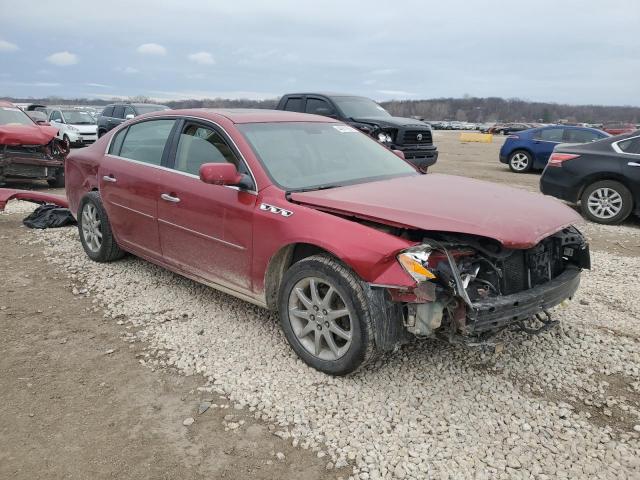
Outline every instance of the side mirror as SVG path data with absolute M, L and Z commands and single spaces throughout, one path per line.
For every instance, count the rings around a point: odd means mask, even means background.
M 125 120 L 129 120 L 134 118 L 135 116 L 132 114 L 128 114 L 125 116 Z
M 205 183 L 217 185 L 224 185 L 237 186 L 242 182 L 243 176 L 237 171 L 236 166 L 230 163 L 205 163 L 200 166 L 199 173 L 200 179 Z
M 400 150 L 392 150 L 393 153 L 400 158 L 404 160 L 405 160 L 405 156 L 403 152 Z

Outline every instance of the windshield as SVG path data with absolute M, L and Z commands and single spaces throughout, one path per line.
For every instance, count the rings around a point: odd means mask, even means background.
M 91 125 L 97 123 L 89 113 L 75 110 L 64 110 L 62 112 L 66 123 L 68 124 L 87 125 Z
M 165 106 L 159 105 L 136 105 L 136 109 L 140 115 L 143 114 L 152 112 L 165 110 L 169 110 L 169 108 Z
M 16 107 L 0 107 L 0 125 L 34 125 L 34 122 L 23 111 Z
M 346 117 L 355 118 L 387 117 L 391 116 L 385 109 L 370 99 L 362 97 L 333 97 L 334 101 L 342 111 Z
M 280 123 L 259 123 L 238 125 L 272 179 L 285 190 L 301 190 L 331 187 L 417 173 L 410 165 L 372 139 L 349 126 L 333 123 L 290 122 Z

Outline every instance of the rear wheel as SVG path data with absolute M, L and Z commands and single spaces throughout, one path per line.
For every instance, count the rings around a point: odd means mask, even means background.
M 294 264 L 285 274 L 279 294 L 279 311 L 281 326 L 290 345 L 300 358 L 313 368 L 332 375 L 343 375 L 353 372 L 371 360 L 375 354 L 374 334 L 370 308 L 364 293 L 364 286 L 354 273 L 332 257 L 321 255 L 316 255 L 304 259 Z
M 106 132 L 107 131 L 100 129 L 102 130 L 98 130 L 97 136 L 99 137 L 97 138 L 101 138 Z
M 513 172 L 520 173 L 526 172 L 532 169 L 532 159 L 531 155 L 527 152 L 523 150 L 518 150 L 510 154 L 508 161 L 509 167 Z
M 609 180 L 605 180 L 596 182 L 588 186 L 584 191 L 581 198 L 581 210 L 588 219 L 594 222 L 604 224 L 618 224 L 625 220 L 630 214 L 633 208 L 633 199 L 629 190 L 620 182 Z
M 100 195 L 97 191 L 93 191 L 86 194 L 81 200 L 78 211 L 78 226 L 81 242 L 86 254 L 93 260 L 97 262 L 110 262 L 121 258 L 126 254 L 123 250 L 119 248 L 112 233 L 107 215 L 101 201 Z

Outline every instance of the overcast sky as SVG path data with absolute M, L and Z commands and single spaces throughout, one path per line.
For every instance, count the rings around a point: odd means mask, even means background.
M 336 1 L 154 0 L 66 1 L 0 0 L 0 96 L 76 96 L 101 97 L 144 95 L 160 99 L 216 97 L 271 98 L 290 91 L 327 90 L 365 95 L 379 100 L 474 96 L 496 96 L 581 104 L 640 105 L 640 0 L 470 1 L 451 0 L 441 1 Z

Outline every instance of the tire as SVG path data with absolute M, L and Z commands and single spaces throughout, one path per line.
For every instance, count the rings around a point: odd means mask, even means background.
M 372 310 L 365 293 L 365 288 L 369 288 L 346 266 L 330 256 L 324 255 L 315 255 L 306 258 L 292 265 L 285 273 L 279 293 L 278 307 L 281 326 L 290 345 L 299 357 L 311 367 L 328 374 L 338 376 L 349 374 L 370 362 L 376 355 Z M 311 293 L 314 284 L 317 293 L 317 297 Z M 304 300 L 297 294 L 296 289 L 304 296 Z M 330 344 L 329 338 L 333 339 L 333 349 Z M 346 311 L 344 315 L 334 314 Z M 329 295 L 331 287 L 334 293 Z M 292 314 L 295 310 L 298 314 Z
M 64 135 L 62 140 L 66 145 L 69 149 L 71 147 L 71 143 L 69 138 L 66 134 Z
M 531 170 L 533 165 L 533 160 L 531 155 L 529 152 L 522 150 L 516 150 L 509 155 L 508 160 L 508 165 L 512 172 L 519 173 L 523 173 L 527 172 Z
M 56 170 L 55 177 L 52 179 L 48 179 L 47 182 L 50 187 L 55 188 L 63 188 L 65 185 L 65 183 L 64 168 L 60 168 Z
M 506 131 L 505 130 L 501 130 L 498 132 L 502 135 L 506 135 Z
M 117 244 L 113 236 L 109 221 L 105 210 L 102 204 L 100 195 L 97 191 L 93 191 L 86 194 L 82 199 L 79 206 L 77 218 L 79 234 L 82 245 L 88 257 L 97 262 L 105 263 L 114 261 L 123 257 L 125 253 Z M 99 221 L 98 225 L 88 223 L 93 219 Z
M 104 130 L 98 130 L 98 138 L 100 138 L 107 133 L 106 132 L 105 130 Z
M 633 209 L 633 200 L 632 195 L 628 188 L 619 182 L 610 180 L 598 181 L 588 186 L 584 191 L 581 197 L 581 210 L 586 218 L 596 223 L 612 225 L 621 223 L 630 215 Z

